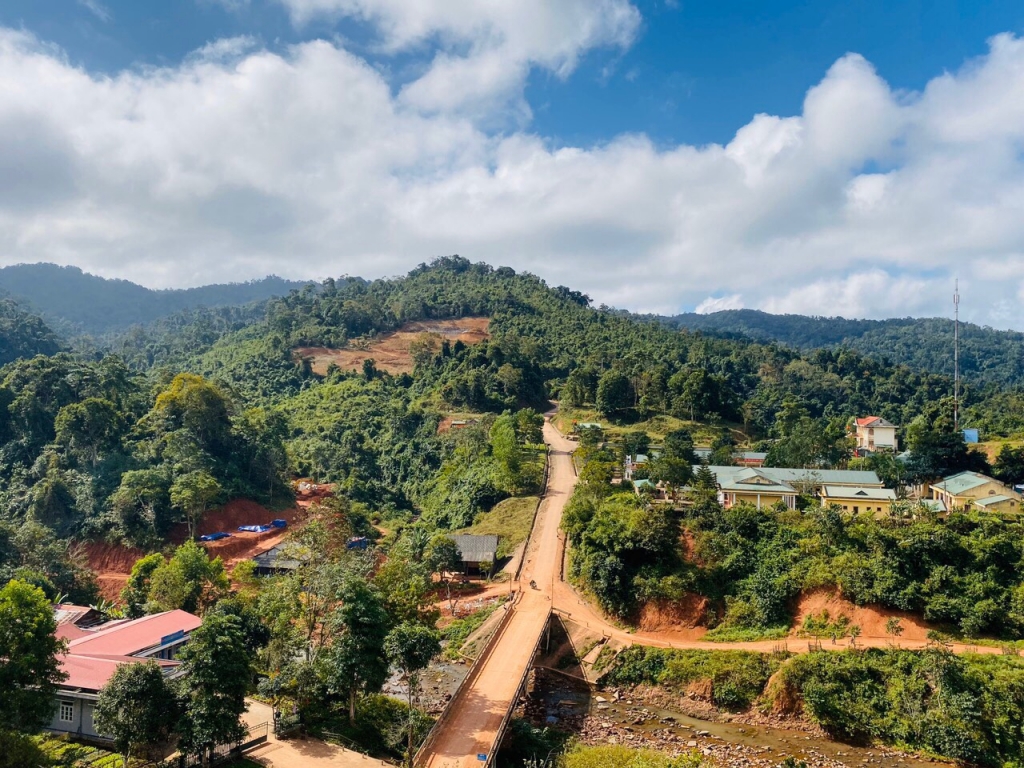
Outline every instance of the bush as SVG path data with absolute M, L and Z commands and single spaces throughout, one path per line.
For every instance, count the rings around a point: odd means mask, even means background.
M 699 768 L 704 764 L 699 754 L 695 753 L 674 758 L 668 755 L 650 750 L 639 750 L 621 745 L 593 746 L 577 745 L 564 754 L 559 762 L 560 768 Z
M 623 651 L 619 656 L 614 667 L 602 680 L 612 684 L 633 685 L 661 685 L 682 693 L 691 683 L 708 682 L 711 687 L 711 699 L 717 706 L 734 711 L 746 709 L 758 698 L 778 664 L 765 654 L 740 651 L 689 651 L 638 647 L 634 646 Z

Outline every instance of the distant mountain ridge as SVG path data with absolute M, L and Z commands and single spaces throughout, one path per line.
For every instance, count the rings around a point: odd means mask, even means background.
M 882 320 L 863 320 L 838 317 L 816 317 L 788 314 L 776 315 L 756 310 L 740 309 L 704 314 L 688 313 L 661 319 L 671 327 L 696 331 L 719 337 L 740 336 L 760 341 L 772 341 L 802 350 L 848 347 L 863 353 L 922 370 L 949 375 L 953 374 L 953 320 L 948 318 L 898 318 Z M 1002 331 L 969 323 L 961 323 L 961 370 L 966 382 L 981 385 L 992 383 L 1002 386 L 1024 386 L 1024 332 Z
M 16 265 L 0 268 L 0 295 L 8 294 L 28 309 L 37 312 L 57 330 L 67 334 L 82 333 L 100 335 L 124 330 L 134 325 L 146 324 L 182 311 L 203 307 L 213 308 L 246 304 L 285 295 L 306 285 L 307 281 L 293 281 L 274 276 L 248 282 L 211 285 L 187 289 L 152 290 L 126 280 L 105 278 L 83 272 L 78 267 L 40 263 Z

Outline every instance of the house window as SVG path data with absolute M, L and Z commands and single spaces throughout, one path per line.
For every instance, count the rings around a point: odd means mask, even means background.
M 73 722 L 74 718 L 74 702 L 70 701 L 60 701 L 59 718 L 62 722 Z
M 858 505 L 854 505 L 853 508 L 853 512 L 855 513 L 859 513 L 859 507 Z

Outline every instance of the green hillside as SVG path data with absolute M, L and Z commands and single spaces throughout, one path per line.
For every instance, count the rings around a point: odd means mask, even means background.
M 271 276 L 256 281 L 173 290 L 152 290 L 125 280 L 103 278 L 86 273 L 76 267 L 40 263 L 16 265 L 0 268 L 0 290 L 27 304 L 66 334 L 84 333 L 98 336 L 139 324 L 145 324 L 181 311 L 201 307 L 217 307 L 246 304 L 286 294 L 291 290 L 302 287 L 304 283 Z
M 813 317 L 786 314 L 776 315 L 754 310 L 742 309 L 703 314 L 685 314 L 663 319 L 667 326 L 725 337 L 743 337 L 766 342 L 776 342 L 804 350 L 844 347 L 920 370 L 948 375 L 953 375 L 953 320 L 946 318 L 900 318 L 881 320 L 853 320 L 840 317 Z M 978 385 L 1018 386 L 1024 383 L 1024 332 L 1002 331 L 969 323 L 961 323 L 961 371 L 964 378 Z

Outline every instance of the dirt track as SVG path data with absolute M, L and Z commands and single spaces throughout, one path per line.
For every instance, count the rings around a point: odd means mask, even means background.
M 762 652 L 771 652 L 782 647 L 793 653 L 807 652 L 811 648 L 808 640 L 791 636 L 785 639 L 749 642 L 714 642 L 686 637 L 693 632 L 688 629 L 632 632 L 615 625 L 565 581 L 556 580 L 553 589 L 553 608 L 592 630 L 627 645 L 636 644 L 657 647 L 715 650 L 744 650 Z M 857 647 L 891 647 L 894 639 L 884 633 L 884 622 L 865 622 L 862 616 L 854 614 L 865 633 L 857 640 Z M 897 642 L 898 647 L 906 649 L 921 649 L 929 646 L 918 621 L 907 614 L 892 612 L 910 626 L 911 631 Z M 576 444 L 561 436 L 554 428 L 545 424 L 545 441 L 555 450 L 572 450 Z M 949 646 L 955 653 L 1001 654 L 1002 648 L 955 643 Z M 849 638 L 834 643 L 830 640 L 822 641 L 822 650 L 840 650 L 850 647 Z M 556 562 L 564 558 L 565 548 L 564 535 L 559 530 Z M 812 610 L 834 606 L 827 602 L 810 601 L 807 606 Z M 571 493 L 576 477 L 566 487 L 566 497 Z M 558 510 L 559 525 L 563 501 Z

